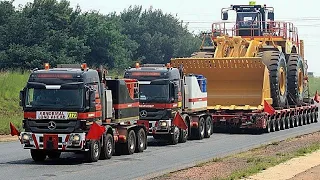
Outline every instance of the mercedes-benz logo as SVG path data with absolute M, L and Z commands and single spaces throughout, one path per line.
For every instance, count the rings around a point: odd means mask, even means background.
M 147 111 L 146 110 L 142 110 L 140 113 L 141 118 L 142 117 L 146 117 L 147 115 Z
M 48 129 L 53 130 L 56 128 L 56 123 L 54 121 L 50 121 L 48 124 Z

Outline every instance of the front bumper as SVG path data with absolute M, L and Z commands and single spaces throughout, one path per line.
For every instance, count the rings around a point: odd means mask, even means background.
M 173 134 L 173 130 L 174 126 L 172 124 L 172 120 L 168 119 L 170 120 L 163 120 L 153 121 L 143 120 L 139 120 L 138 123 L 143 124 L 147 127 L 148 127 L 148 135 L 158 135 L 156 134 L 162 135 L 169 134 Z
M 23 146 L 24 149 L 31 149 L 48 150 L 69 151 L 86 151 L 85 146 L 85 133 L 81 133 L 61 134 L 45 134 L 37 133 L 25 132 L 21 132 L 20 135 L 20 141 Z

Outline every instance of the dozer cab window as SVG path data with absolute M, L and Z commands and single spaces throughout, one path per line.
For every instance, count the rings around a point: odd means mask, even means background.
M 143 102 L 163 102 L 169 102 L 169 96 L 170 98 L 169 89 L 169 84 L 158 85 L 148 84 L 140 84 L 140 101 Z
M 84 97 L 83 89 L 44 89 L 28 88 L 27 90 L 26 103 L 26 107 L 33 108 L 41 107 L 48 108 L 82 108 L 83 106 L 83 95 Z
M 258 13 L 254 13 L 242 12 L 243 13 L 238 13 L 237 16 L 237 23 L 239 27 L 239 28 L 246 27 L 244 28 L 249 28 L 253 26 L 256 26 L 257 24 L 258 19 L 257 18 Z

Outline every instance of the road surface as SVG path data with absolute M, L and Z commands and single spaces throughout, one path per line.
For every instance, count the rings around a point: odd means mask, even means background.
M 316 123 L 273 133 L 257 135 L 243 134 L 230 134 L 216 133 L 212 135 L 210 139 L 188 141 L 187 143 L 175 145 L 162 145 L 158 143 L 151 142 L 146 151 L 137 154 L 125 156 L 114 156 L 109 160 L 101 160 L 95 163 L 83 163 L 80 154 L 76 155 L 72 153 L 67 153 L 63 154 L 61 159 L 54 161 L 49 160 L 40 164 L 34 163 L 30 157 L 29 150 L 23 150 L 20 144 L 16 142 L 0 143 L 0 179 L 30 179 L 34 180 L 39 179 L 75 179 L 79 180 L 84 179 L 105 179 L 119 179 L 123 180 L 127 179 L 144 178 L 148 178 L 182 168 L 188 167 L 215 157 L 219 157 L 246 150 L 268 143 L 320 130 L 320 123 Z

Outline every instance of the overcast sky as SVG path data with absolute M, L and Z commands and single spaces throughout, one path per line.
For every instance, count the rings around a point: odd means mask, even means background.
M 210 29 L 212 22 L 220 20 L 220 12 L 221 8 L 230 6 L 230 4 L 248 4 L 250 0 L 225 0 L 221 1 L 215 0 L 203 0 L 199 1 L 195 0 L 69 0 L 72 7 L 75 7 L 78 3 L 83 11 L 93 10 L 98 10 L 102 13 L 106 14 L 110 12 L 120 12 L 131 5 L 141 5 L 145 8 L 149 8 L 151 6 L 156 9 L 161 9 L 165 12 L 174 14 L 180 19 L 189 22 L 189 30 L 197 32 Z M 300 39 L 305 40 L 305 59 L 308 60 L 309 67 L 308 71 L 314 72 L 318 75 L 320 75 L 320 58 L 317 58 L 320 45 L 320 14 L 318 6 L 319 2 L 318 0 L 307 0 L 302 1 L 292 0 L 266 0 L 264 1 L 258 0 L 256 4 L 262 4 L 267 3 L 268 6 L 273 6 L 275 9 L 275 20 L 285 20 L 293 22 L 298 27 Z M 15 5 L 21 4 L 23 5 L 28 2 L 32 2 L 32 0 L 15 0 Z M 229 18 L 230 16 L 233 14 L 229 14 Z

